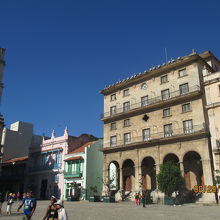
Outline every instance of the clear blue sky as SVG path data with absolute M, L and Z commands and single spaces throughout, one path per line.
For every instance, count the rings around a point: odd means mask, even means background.
M 165 61 L 164 47 L 168 52 L 168 58 L 174 58 L 188 54 L 194 49 L 198 52 L 210 50 L 220 59 L 220 15 L 219 11 L 220 2 L 216 0 L 210 1 L 199 0 L 189 1 L 162 1 L 99 0 L 77 0 L 1 0 L 0 5 L 0 46 L 7 49 L 6 59 L 7 65 L 5 69 L 3 81 L 5 85 L 1 107 L 1 112 L 5 117 L 6 126 L 18 120 L 33 123 L 36 134 L 51 134 L 52 129 L 56 130 L 57 135 L 62 135 L 64 127 L 68 125 L 71 135 L 79 135 L 83 133 L 90 133 L 100 137 L 103 136 L 103 125 L 99 118 L 103 110 L 103 97 L 99 92 L 104 86 L 129 76 L 134 73 L 138 73 L 147 69 L 153 65 L 158 65 Z

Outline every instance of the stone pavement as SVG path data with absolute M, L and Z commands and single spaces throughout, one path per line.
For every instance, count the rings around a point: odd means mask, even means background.
M 143 220 L 141 219 L 150 220 L 215 220 L 220 219 L 220 206 L 215 204 L 211 205 L 193 204 L 188 204 L 180 206 L 151 205 L 146 205 L 146 209 L 141 206 L 136 206 L 134 202 L 107 203 L 92 203 L 87 201 L 73 202 L 66 202 L 66 200 L 64 204 L 68 214 L 70 220 Z M 35 220 L 41 220 L 44 214 L 49 201 L 38 201 L 37 208 L 34 215 L 32 219 Z M 5 216 L 5 212 L 0 218 L 0 220 L 22 220 L 22 215 L 15 212 L 18 206 L 18 202 L 14 202 L 12 210 L 14 215 L 10 216 Z M 6 209 L 6 203 L 4 203 L 3 208 L 4 213 Z

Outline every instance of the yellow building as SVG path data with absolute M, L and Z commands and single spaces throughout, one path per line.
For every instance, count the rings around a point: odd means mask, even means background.
M 167 161 L 172 161 L 180 166 L 182 174 L 185 178 L 186 187 L 189 191 L 196 185 L 213 185 L 213 166 L 208 117 L 205 93 L 203 81 L 205 75 L 213 73 L 220 67 L 219 61 L 215 58 L 211 52 L 205 52 L 201 54 L 194 53 L 176 59 L 155 67 L 109 86 L 105 87 L 100 93 L 104 95 L 104 113 L 100 119 L 104 122 L 104 163 L 103 178 L 105 179 L 112 175 L 111 172 L 115 174 L 116 196 L 119 199 L 122 192 L 126 195 L 131 195 L 143 189 L 148 189 L 156 193 L 157 192 L 156 175 L 159 173 L 160 165 Z M 215 195 L 206 193 L 201 197 L 200 202 L 215 202 Z

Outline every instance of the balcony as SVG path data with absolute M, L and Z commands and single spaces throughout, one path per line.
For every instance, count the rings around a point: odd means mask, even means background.
M 126 151 L 130 147 L 144 146 L 144 147 L 149 145 L 149 146 L 161 144 L 174 142 L 182 140 L 187 140 L 195 138 L 199 138 L 201 136 L 207 136 L 208 132 L 205 126 L 206 125 L 196 125 L 194 126 L 189 128 L 185 128 L 175 129 L 171 131 L 165 133 L 163 132 L 154 133 L 146 136 L 139 136 L 133 137 L 131 138 L 129 143 L 123 140 L 116 140 L 118 141 L 113 143 L 109 142 L 105 142 L 103 151 L 107 151 L 112 149 L 114 152 L 114 149 L 120 149 L 124 148 Z
M 56 163 L 54 164 L 41 166 L 37 166 L 31 167 L 29 168 L 29 172 L 33 172 L 46 171 L 52 170 L 61 169 L 61 164 L 56 164 Z
M 172 92 L 171 92 L 165 96 L 163 95 L 156 97 L 137 103 L 130 105 L 125 109 L 124 107 L 120 108 L 115 108 L 114 111 L 105 112 L 104 114 L 101 114 L 101 120 L 106 120 L 110 118 L 117 117 L 124 114 L 128 114 L 132 112 L 136 112 L 140 110 L 145 110 L 148 108 L 158 106 L 156 105 L 160 106 L 160 104 L 164 105 L 166 103 L 172 102 L 178 98 L 182 98 L 183 99 L 191 95 L 196 94 L 198 95 L 200 91 L 200 86 L 196 85 L 191 87 L 190 87 L 186 90 L 179 90 Z
M 79 172 L 64 172 L 64 178 L 78 178 L 82 177 L 82 172 L 78 171 Z

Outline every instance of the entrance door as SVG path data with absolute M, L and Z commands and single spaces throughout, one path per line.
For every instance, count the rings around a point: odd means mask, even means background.
M 42 199 L 46 199 L 46 195 L 47 185 L 47 179 L 45 179 L 41 181 L 40 197 Z
M 124 179 L 125 177 L 124 182 L 125 186 L 124 187 L 125 191 L 131 191 L 132 189 L 132 185 L 131 176 L 125 176 Z

